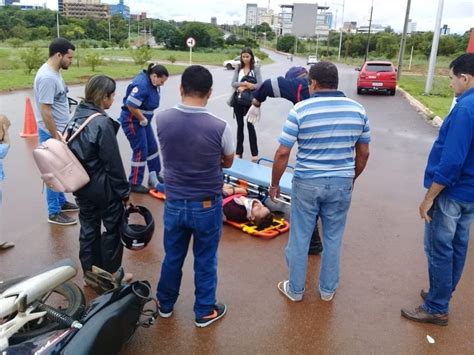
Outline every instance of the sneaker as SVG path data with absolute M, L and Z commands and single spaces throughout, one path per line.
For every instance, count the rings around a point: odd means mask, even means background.
M 63 205 L 61 209 L 61 212 L 74 212 L 79 211 L 79 207 L 76 204 L 66 201 Z
M 225 314 L 227 310 L 227 306 L 225 304 L 219 303 L 215 305 L 214 304 L 214 309 L 209 315 L 201 317 L 195 319 L 195 325 L 198 327 L 205 327 L 222 318 Z
M 298 294 L 292 293 L 289 289 L 289 280 L 287 280 L 279 282 L 277 286 L 279 290 L 280 291 L 293 302 L 297 302 L 302 301 L 303 297 L 303 294 Z
M 406 318 L 413 321 L 424 323 L 429 323 L 444 326 L 448 325 L 448 313 L 440 314 L 433 314 L 429 313 L 425 310 L 423 306 L 420 306 L 413 309 L 401 309 L 401 315 Z
M 159 312 L 160 317 L 164 318 L 168 318 L 172 316 L 173 312 L 173 309 L 168 310 L 170 309 L 162 308 L 161 305 L 158 309 L 158 314 Z
M 149 193 L 149 189 L 146 187 L 142 185 L 131 185 L 131 192 L 138 193 L 147 194 Z
M 60 213 L 49 215 L 48 220 L 49 223 L 61 225 L 73 225 L 77 223 L 77 220 L 73 218 L 72 218 L 65 214 L 61 212 Z
M 335 293 L 336 292 L 329 292 L 331 293 L 324 292 L 320 290 L 320 296 L 321 300 L 328 302 L 332 301 L 334 297 Z

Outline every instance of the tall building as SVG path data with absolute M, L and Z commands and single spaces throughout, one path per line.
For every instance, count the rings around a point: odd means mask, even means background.
M 416 32 L 417 23 L 411 21 L 413 20 L 409 19 L 408 21 L 407 28 L 407 34 L 410 34 Z
M 386 31 L 385 30 L 386 26 L 385 26 L 378 24 L 373 24 L 370 26 L 370 30 L 371 34 L 373 34 Z M 357 33 L 368 33 L 369 29 L 369 25 L 362 25 L 357 28 Z
M 101 4 L 99 0 L 58 0 L 58 7 L 64 16 L 69 17 L 78 17 L 82 18 L 86 17 L 101 18 L 106 18 L 110 17 L 110 6 L 106 4 Z M 60 6 L 60 2 L 62 2 L 62 6 Z
M 343 32 L 350 32 L 348 33 L 356 32 L 357 28 L 357 23 L 358 22 L 354 21 L 343 22 Z
M 111 13 L 112 16 L 116 15 L 120 15 L 125 19 L 129 19 L 130 15 L 130 7 L 124 4 L 124 0 L 120 0 L 118 4 L 112 5 L 110 5 L 110 9 Z
M 217 18 L 215 17 L 211 17 L 211 24 L 213 25 L 217 25 Z
M 317 6 L 319 4 L 295 3 L 291 5 L 280 5 L 281 9 L 281 13 L 279 15 L 279 35 L 290 34 L 300 37 L 318 37 L 319 39 L 323 39 L 327 38 L 332 20 L 332 13 L 326 11 L 330 8 L 327 6 Z
M 257 20 L 258 18 L 258 7 L 256 3 L 247 3 L 246 6 L 246 19 L 245 24 L 248 26 L 252 27 L 258 24 Z

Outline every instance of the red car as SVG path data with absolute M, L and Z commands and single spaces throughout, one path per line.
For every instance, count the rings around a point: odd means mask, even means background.
M 379 91 L 388 92 L 391 96 L 395 95 L 397 82 L 397 73 L 393 63 L 386 61 L 366 61 L 360 70 L 359 68 L 355 69 L 360 71 L 357 82 L 357 94 L 362 94 L 363 92 L 374 91 Z

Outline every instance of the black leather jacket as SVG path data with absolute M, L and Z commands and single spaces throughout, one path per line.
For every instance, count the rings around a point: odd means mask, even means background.
M 78 106 L 73 117 L 66 127 L 67 139 L 71 136 L 86 119 L 93 114 L 98 112 L 102 114 L 96 117 L 69 143 L 69 147 L 82 164 L 90 178 L 90 182 L 81 189 L 73 194 L 80 199 L 86 199 L 102 207 L 107 207 L 110 201 L 120 199 L 126 199 L 129 195 L 130 189 L 120 154 L 116 135 L 120 125 L 106 114 L 104 111 L 93 104 L 81 102 Z

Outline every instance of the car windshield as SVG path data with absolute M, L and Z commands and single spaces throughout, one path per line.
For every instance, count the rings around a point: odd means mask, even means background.
M 376 63 L 372 64 L 367 64 L 365 70 L 371 72 L 392 72 L 393 70 L 391 64 L 387 64 Z

